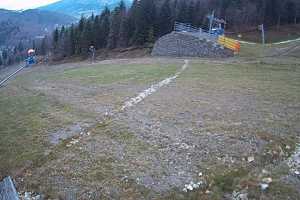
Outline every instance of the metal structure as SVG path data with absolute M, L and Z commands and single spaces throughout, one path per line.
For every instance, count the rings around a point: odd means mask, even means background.
M 24 65 L 19 68 L 14 72 L 5 78 L 1 81 L 0 82 L 0 86 L 1 88 L 4 84 L 5 83 L 9 80 L 14 76 L 25 68 L 31 65 L 36 63 L 35 56 L 35 50 L 31 49 L 29 49 L 28 52 L 28 57 L 25 61 L 25 65 Z
M 232 50 L 236 53 L 240 53 L 240 42 L 239 42 L 235 40 L 224 36 L 224 34 L 214 30 L 212 21 L 218 20 L 214 18 L 214 20 L 211 20 L 210 23 L 209 27 L 210 31 L 204 29 L 200 27 L 200 28 L 195 27 L 190 24 L 184 23 L 175 22 L 174 29 L 174 31 L 179 33 L 193 36 L 199 38 L 200 40 L 205 39 L 208 41 L 213 41 L 216 45 L 220 45 L 227 48 Z M 219 26 L 222 23 L 226 23 L 222 20 L 219 20 L 218 22 Z
M 27 65 L 23 65 L 25 66 L 20 67 L 18 70 L 11 74 L 0 82 L 0 86 L 1 88 L 4 84 L 5 83 L 14 76 L 25 68 L 26 68 Z
M 12 177 L 7 177 L 1 182 L 0 183 L 0 200 L 19 200 L 18 194 L 15 187 L 13 182 L 11 178 Z
M 211 15 L 207 15 L 207 17 L 209 20 L 209 33 L 211 34 L 220 35 L 224 35 L 225 31 L 223 30 L 225 30 L 226 22 L 224 19 L 220 19 L 215 17 L 215 11 L 213 10 Z
M 209 32 L 211 35 L 212 29 L 214 18 L 214 10 L 211 15 L 207 16 L 209 20 Z
M 264 46 L 265 42 L 265 31 L 264 24 L 262 24 L 258 26 L 258 28 L 261 32 L 262 36 L 262 43 Z
M 178 32 L 184 34 L 190 35 L 196 37 L 200 39 L 205 39 L 209 41 L 217 42 L 218 36 L 213 34 L 210 34 L 206 29 L 199 27 L 192 26 L 191 24 L 187 23 L 185 23 L 175 22 L 174 29 L 175 32 Z
M 215 17 L 215 13 L 213 10 L 212 13 L 213 14 L 207 15 L 207 17 L 209 21 L 208 27 L 206 29 L 202 27 L 195 27 L 188 23 L 185 23 L 175 22 L 174 29 L 175 32 L 178 32 L 183 33 L 197 37 L 200 39 L 204 39 L 216 42 L 219 36 L 224 35 L 225 31 L 224 31 L 226 23 L 226 21 L 222 19 L 219 19 Z

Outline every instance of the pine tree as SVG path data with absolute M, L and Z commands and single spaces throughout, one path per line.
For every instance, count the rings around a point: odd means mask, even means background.
M 148 23 L 148 40 L 154 40 L 152 39 L 154 38 L 149 38 L 150 35 L 153 35 L 153 37 L 156 35 L 158 35 L 159 34 L 154 32 L 158 32 L 155 28 L 157 25 L 157 14 L 156 7 L 154 1 L 155 0 L 146 0 L 145 2 L 145 6 L 144 10 L 146 15 L 147 25 Z M 149 33 L 152 32 L 151 34 Z
M 64 25 L 63 27 L 62 25 L 62 29 L 61 27 L 59 36 L 61 39 L 64 35 L 66 30 Z
M 83 37 L 82 40 L 82 45 L 81 43 L 83 51 L 84 54 L 88 53 L 88 50 L 89 46 L 94 45 L 93 36 L 91 20 L 90 18 L 88 21 L 87 19 L 85 26 L 82 36 Z
M 14 63 L 14 59 L 12 55 L 11 54 L 8 58 L 7 65 L 12 65 Z
M 70 28 L 70 36 L 69 34 L 70 46 L 69 53 L 70 55 L 74 55 L 76 52 L 76 36 L 75 31 L 73 23 Z
M 92 27 L 93 31 L 93 39 L 95 48 L 98 49 L 100 48 L 100 41 L 97 39 L 99 38 L 101 33 L 101 29 L 100 16 L 98 16 L 98 15 L 94 18 Z
M 156 42 L 155 41 L 155 38 L 154 29 L 155 28 L 151 27 L 148 34 L 147 42 L 152 43 Z
M 80 44 L 80 40 L 81 32 L 79 30 L 78 26 L 75 26 L 74 29 L 74 40 L 71 41 L 74 41 L 73 44 L 75 48 L 74 47 L 75 53 L 75 54 L 79 54 L 81 53 Z
M 134 0 L 132 5 L 128 12 L 127 22 L 128 28 L 128 33 L 127 33 L 128 35 L 129 45 L 132 45 L 133 43 L 133 39 L 135 38 L 133 38 L 136 31 L 136 26 L 137 12 L 139 5 L 139 0 Z
M 137 6 L 135 16 L 135 32 L 133 38 L 134 44 L 138 45 L 142 45 L 143 44 L 147 41 L 151 27 L 153 28 L 155 23 L 155 6 L 153 0 L 141 0 L 137 2 Z
M 86 21 L 83 15 L 82 15 L 80 20 L 79 21 L 78 26 L 78 30 L 79 32 L 83 32 L 85 24 L 85 20 Z
M 181 1 L 179 3 L 179 12 L 177 16 L 177 21 L 182 22 L 188 22 L 189 15 L 188 12 L 188 8 L 185 0 Z
M 129 37 L 128 33 L 129 23 L 128 12 L 127 14 L 126 6 L 124 2 L 123 3 L 121 2 L 122 5 L 120 7 L 120 17 L 121 21 L 120 23 L 119 34 L 117 43 L 117 47 L 127 47 L 127 46 L 129 42 Z
M 195 16 L 197 11 L 195 9 L 195 5 L 194 1 L 191 1 L 189 4 L 188 8 L 187 9 L 187 20 L 185 20 L 189 23 L 194 24 Z
M 205 8 L 204 8 L 202 3 L 201 1 L 197 1 L 195 5 L 194 12 L 194 18 L 192 22 L 193 25 L 198 27 L 202 25 L 203 22 L 206 17 L 205 17 L 207 13 L 205 13 Z
M 78 24 L 77 30 L 76 33 L 77 49 L 76 47 L 77 51 L 76 53 L 79 54 L 86 53 L 86 49 L 88 48 L 86 43 L 85 33 L 84 32 L 86 25 L 87 21 L 85 17 L 84 19 L 84 16 L 82 16 Z
M 110 33 L 110 19 L 111 15 L 110 10 L 106 7 L 102 14 L 100 18 L 101 26 L 101 33 L 99 38 L 100 42 L 100 48 L 105 48 L 107 46 L 109 31 Z
M 19 41 L 17 48 L 18 52 L 23 52 L 24 50 L 24 46 L 22 42 L 23 41 Z
M 53 34 L 53 44 L 54 42 L 53 46 L 56 47 L 59 41 L 59 32 L 58 28 L 56 28 Z
M 40 49 L 40 54 L 42 55 L 46 55 L 46 54 L 48 47 L 47 37 L 45 36 L 42 41 L 41 45 L 39 49 Z
M 4 65 L 5 65 L 6 61 L 8 58 L 8 53 L 7 49 L 4 49 L 2 52 L 2 56 Z
M 59 58 L 61 56 L 59 56 L 61 52 L 60 45 L 59 46 L 60 38 L 60 31 L 57 27 L 53 33 L 52 46 L 53 50 L 53 54 L 55 57 L 55 59 Z
M 35 39 L 34 41 L 33 39 L 32 44 L 32 49 L 36 49 Z
M 118 7 L 115 8 L 112 14 L 112 15 L 110 23 L 110 30 L 108 38 L 108 42 L 107 47 L 110 49 L 112 49 L 117 47 L 118 39 L 120 33 L 120 29 L 122 18 L 123 16 L 126 11 L 126 9 L 124 1 L 121 1 Z
M 91 21 L 94 21 L 90 18 L 87 22 L 84 30 L 84 35 L 87 45 L 87 46 L 94 45 L 94 42 L 93 37 L 94 39 L 93 35 L 94 36 L 93 32 L 93 28 L 92 24 L 93 22 Z
M 128 27 L 129 27 L 128 25 L 129 21 L 128 23 L 128 17 L 127 19 L 126 13 L 122 16 L 121 21 L 119 33 L 118 45 L 116 46 L 121 47 L 127 47 L 127 46 L 129 42 Z
M 72 52 L 71 34 L 71 29 L 69 28 L 65 30 L 63 37 L 62 45 L 63 47 L 63 57 L 65 57 L 73 55 Z
M 159 31 L 159 36 L 165 35 L 166 34 L 172 31 L 173 26 L 174 22 L 173 22 L 171 10 L 170 5 L 170 1 L 168 0 L 166 0 L 162 6 L 159 15 L 158 23 Z

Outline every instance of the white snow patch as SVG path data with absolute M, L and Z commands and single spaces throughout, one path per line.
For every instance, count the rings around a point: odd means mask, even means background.
M 188 66 L 189 61 L 187 60 L 185 60 L 185 64 L 182 66 L 181 70 L 177 72 L 174 76 L 170 77 L 167 78 L 163 80 L 158 83 L 151 85 L 151 87 L 147 89 L 140 93 L 139 94 L 139 95 L 135 97 L 130 99 L 129 101 L 125 102 L 121 110 L 124 110 L 128 108 L 133 106 L 134 105 L 139 103 L 148 96 L 152 94 L 158 90 L 160 88 L 164 86 L 169 84 L 170 83 L 180 75 Z
M 245 44 L 256 45 L 258 43 L 244 41 L 240 40 L 237 41 L 243 44 Z
M 288 40 L 280 42 L 274 43 L 272 44 L 284 44 L 294 42 L 296 41 L 300 41 L 300 38 L 299 38 L 292 40 Z
M 298 146 L 295 151 L 292 155 L 288 160 L 287 163 L 290 168 L 290 172 L 291 170 L 292 174 L 294 174 L 298 176 L 299 175 L 300 167 L 300 144 L 298 144 Z
M 283 41 L 274 43 L 266 44 L 269 45 L 275 44 L 276 45 L 281 44 L 285 44 L 293 42 L 300 41 L 300 38 L 298 38 L 296 39 Z M 252 45 L 259 44 L 259 43 L 250 42 L 239 40 L 238 41 L 243 44 L 248 44 Z
M 184 192 L 193 191 L 194 189 L 198 189 L 200 186 L 204 184 L 203 181 L 200 181 L 196 183 L 195 184 L 192 180 L 189 184 L 185 184 L 184 188 L 183 189 Z

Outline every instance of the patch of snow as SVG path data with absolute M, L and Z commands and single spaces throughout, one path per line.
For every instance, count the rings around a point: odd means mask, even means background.
M 32 192 L 26 192 L 22 193 L 19 193 L 20 200 L 41 200 L 43 199 L 40 194 L 39 194 Z
M 232 196 L 232 200 L 248 200 L 248 193 L 246 191 L 236 192 L 238 191 L 233 191 Z
M 183 189 L 184 192 L 193 191 L 194 189 L 198 189 L 200 186 L 204 184 L 203 181 L 200 181 L 196 183 L 195 184 L 192 180 L 189 184 L 185 184 L 184 188 Z
M 244 41 L 239 40 L 237 41 L 243 44 L 247 44 L 254 45 L 258 43 Z
M 274 43 L 272 44 L 284 44 L 294 42 L 296 41 L 300 41 L 300 38 L 299 38 L 292 40 L 288 40 L 280 42 Z
M 261 183 L 260 186 L 261 190 L 264 191 L 269 188 L 269 184 L 265 183 Z
M 254 156 L 249 156 L 247 159 L 248 162 L 250 163 L 254 161 L 254 159 L 255 161 Z
M 277 45 L 280 44 L 285 44 L 293 42 L 300 41 L 300 38 L 298 38 L 296 39 L 283 41 L 274 43 L 271 43 Z M 254 45 L 259 43 L 250 42 L 239 40 L 237 41 L 243 44 L 247 44 Z
M 288 160 L 287 163 L 290 169 L 290 172 L 295 175 L 299 176 L 300 166 L 300 144 L 298 144 L 298 146 L 295 151 Z
M 268 184 L 272 183 L 272 178 L 268 177 L 269 178 L 263 178 L 262 181 L 263 183 L 267 183 Z
M 70 143 L 70 144 L 74 145 L 78 143 L 79 141 L 79 139 L 72 139 Z
M 81 132 L 80 135 L 80 137 L 76 138 L 72 138 L 70 142 L 65 146 L 67 147 L 71 147 L 75 145 L 80 142 L 80 141 L 83 137 L 88 136 L 92 133 L 88 132 L 84 133 L 86 132 L 84 132 Z M 81 146 L 79 149 L 82 150 Z

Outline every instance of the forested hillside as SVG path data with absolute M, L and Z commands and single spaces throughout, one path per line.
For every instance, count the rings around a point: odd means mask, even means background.
M 15 11 L 0 9 L 0 65 L 9 65 L 16 61 L 23 60 L 26 55 L 26 49 L 40 44 L 40 41 L 33 41 L 37 38 L 42 38 L 46 35 L 51 35 L 56 27 L 76 22 L 76 19 L 67 15 L 62 14 L 49 11 L 43 11 L 34 9 L 30 10 L 22 11 Z
M 55 28 L 60 25 L 66 24 L 70 24 L 75 22 L 75 18 L 62 14 L 54 12 L 46 11 L 42 11 L 34 9 L 20 12 L 18 11 L 13 11 L 0 9 L 0 45 L 13 45 L 17 43 L 22 40 L 24 41 L 32 39 L 33 37 L 40 36 L 47 34 L 52 33 Z
M 106 48 L 111 49 L 118 48 L 122 48 L 135 45 L 143 45 L 146 43 L 152 43 L 159 37 L 172 31 L 174 22 L 177 21 L 190 23 L 196 26 L 207 27 L 207 14 L 214 10 L 217 16 L 226 20 L 228 24 L 226 28 L 232 31 L 238 31 L 256 28 L 258 24 L 264 23 L 267 26 L 277 25 L 280 29 L 280 25 L 285 24 L 297 23 L 300 17 L 300 2 L 297 0 L 249 0 L 245 1 L 239 0 L 198 0 L 194 1 L 176 0 L 166 0 L 162 2 L 153 0 L 135 0 L 131 8 L 128 11 L 123 1 L 112 11 L 105 9 L 101 15 L 88 18 L 81 18 L 78 24 L 72 26 L 67 28 L 63 28 L 54 32 L 53 40 L 54 54 L 59 55 L 68 56 L 76 54 L 86 54 L 89 46 L 94 45 L 97 49 Z
M 41 42 L 36 48 L 39 54 L 44 54 L 51 51 L 56 59 L 76 55 L 83 55 L 88 53 L 88 49 L 90 45 L 94 45 L 98 49 L 104 49 L 125 48 L 131 46 L 140 46 L 148 43 L 152 43 L 161 36 L 172 31 L 174 22 L 176 21 L 190 23 L 196 26 L 207 27 L 208 22 L 207 15 L 214 10 L 217 17 L 227 20 L 226 30 L 232 33 L 241 31 L 256 30 L 258 25 L 264 23 L 266 27 L 275 26 L 280 30 L 281 25 L 292 24 L 297 24 L 300 19 L 300 0 L 163 0 L 135 0 L 129 10 L 123 1 L 113 10 L 105 8 L 101 14 L 87 18 L 82 17 L 78 23 L 55 30 L 51 37 Z M 10 28 L 14 31 L 14 26 Z
M 65 14 L 70 15 L 74 17 L 79 18 L 83 15 L 88 16 L 92 15 L 92 13 L 97 14 L 99 14 L 105 7 L 106 6 L 111 9 L 115 8 L 119 3 L 119 0 L 63 0 L 56 2 L 39 8 L 39 9 L 44 10 L 59 12 Z M 130 6 L 133 0 L 124 0 L 127 6 Z

